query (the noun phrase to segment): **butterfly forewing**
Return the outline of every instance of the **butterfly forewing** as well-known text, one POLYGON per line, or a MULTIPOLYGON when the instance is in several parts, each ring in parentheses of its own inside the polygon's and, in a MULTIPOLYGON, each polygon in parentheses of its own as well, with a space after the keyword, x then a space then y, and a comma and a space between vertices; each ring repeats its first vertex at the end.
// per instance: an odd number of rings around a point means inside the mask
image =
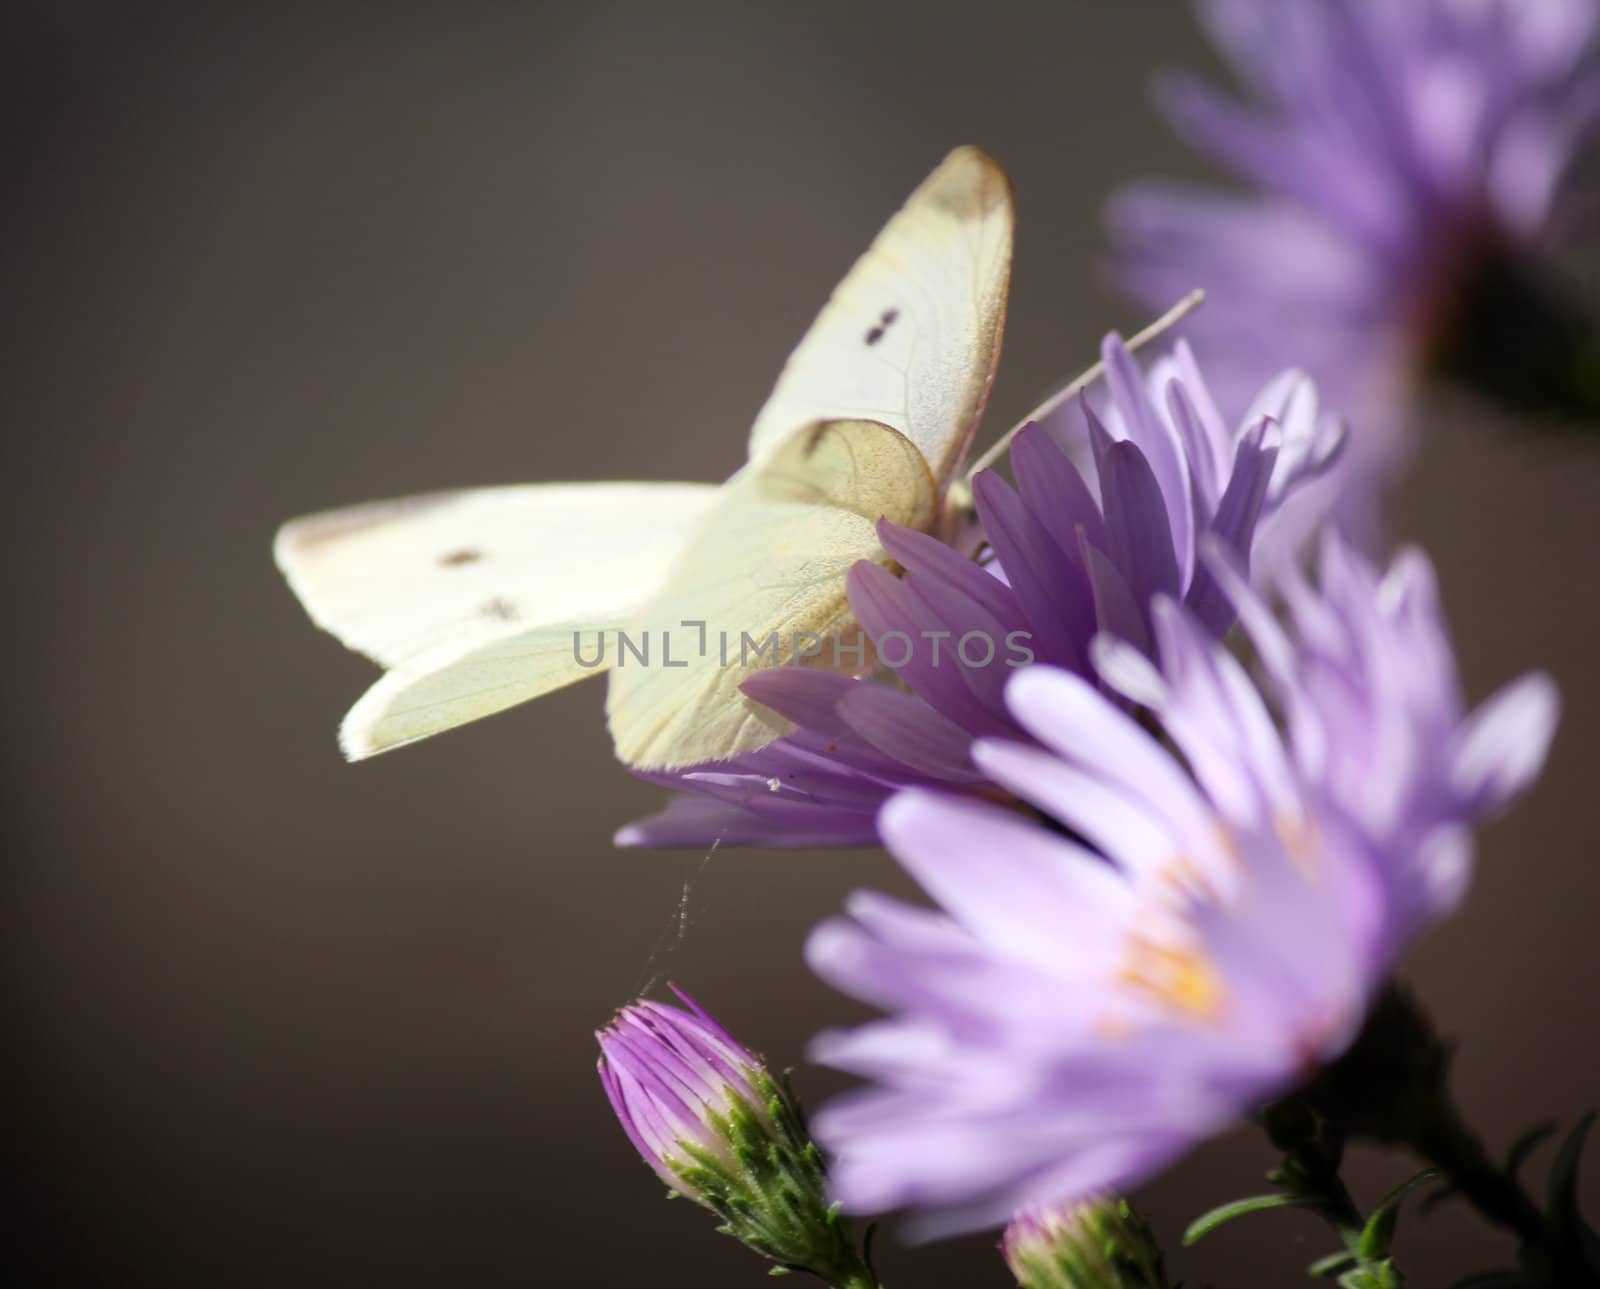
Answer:
POLYGON ((798 427, 819 420, 842 418, 874 420, 900 431, 919 449, 941 486, 951 478, 962 460, 984 406, 1000 352, 1011 263, 1013 218, 1009 183, 999 166, 975 147, 955 150, 912 195, 849 272, 791 356, 752 430, 748 452, 753 462, 798 427))

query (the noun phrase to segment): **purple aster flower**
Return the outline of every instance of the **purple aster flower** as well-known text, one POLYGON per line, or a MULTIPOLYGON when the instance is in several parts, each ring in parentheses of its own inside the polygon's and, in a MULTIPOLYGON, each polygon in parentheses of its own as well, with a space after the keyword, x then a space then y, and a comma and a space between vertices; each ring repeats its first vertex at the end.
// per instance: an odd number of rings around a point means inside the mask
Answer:
POLYGON ((1110 211, 1122 280, 1142 299, 1161 301, 1200 285, 1210 298, 1190 328, 1210 366, 1225 406, 1237 406, 1262 375, 1293 361, 1306 369, 1360 431, 1322 497, 1360 535, 1373 529, 1374 489, 1404 461, 1404 411, 1417 380, 1445 365, 1483 384, 1570 380, 1571 346, 1554 277, 1537 272, 1536 241, 1552 227, 1562 177, 1600 108, 1600 4, 1593 0, 1314 0, 1201 0, 1197 10, 1214 40, 1260 105, 1255 112, 1187 77, 1170 77, 1158 87, 1166 112, 1184 137, 1245 179, 1255 191, 1233 196, 1175 184, 1141 184, 1119 195, 1110 211))
POLYGON ((1206 629, 1221 635, 1233 621, 1234 609, 1197 553, 1211 540, 1248 565, 1259 520, 1275 514, 1333 459, 1343 432, 1320 412, 1315 391, 1305 378, 1289 372, 1267 386, 1238 430, 1229 430, 1185 344, 1143 375, 1120 339, 1111 335, 1104 345, 1107 392, 1100 413, 1081 400, 1019 433, 1010 448, 1015 487, 990 469, 973 483, 977 535, 994 557, 983 564, 925 534, 883 523, 879 536, 904 575, 864 561, 849 574, 850 606, 901 687, 800 668, 775 669, 750 677, 743 690, 797 726, 795 734, 736 761, 641 777, 684 792, 661 814, 621 830, 618 844, 640 846, 777 845, 875 845, 877 810, 894 791, 918 785, 1005 799, 968 753, 976 736, 1027 737, 1004 702, 1004 685, 1019 665, 1039 661, 1088 674, 1090 641, 1108 631, 1147 651, 1153 636, 1149 605, 1158 593, 1183 602, 1206 629))
POLYGON ((888 1011, 886 1019, 817 1039, 814 1057, 873 1084, 826 1107, 815 1122, 819 1138, 836 1151, 835 1191, 851 1211, 917 1208, 924 1234, 997 1223, 1033 1203, 1067 1203, 1132 1187, 1346 1049, 1401 949, 1458 899, 1471 865, 1470 825, 1526 788, 1542 766, 1558 707, 1548 678, 1524 678, 1465 718, 1426 560, 1406 554, 1381 578, 1338 542, 1323 558, 1323 590, 1294 589, 1291 630, 1281 629, 1218 547, 1207 555, 1257 639, 1284 730, 1245 669, 1185 608, 1162 596, 1153 610, 1156 661, 1124 642, 1095 648, 1110 686, 1156 715, 1170 747, 1086 677, 1043 666, 1020 671, 1006 687, 1013 719, 1038 742, 980 739, 972 756, 986 776, 1035 808, 1034 818, 943 793, 909 790, 886 805, 880 825, 888 848, 942 908, 936 912, 867 892, 851 897, 848 918, 823 923, 807 945, 813 969, 840 989, 888 1011))
POLYGON ((1000 1246, 1003 1258, 1022 1289, 1168 1289, 1162 1256, 1149 1226, 1125 1199, 1098 1199, 1070 1205, 1032 1208, 1016 1215, 1005 1230, 1000 1246))
POLYGON ((608 1028, 597 1033, 602 1055, 598 1066, 602 1084, 624 1130, 639 1153, 669 1187, 691 1199, 701 1200, 699 1190, 683 1178, 705 1154, 727 1167, 735 1166, 723 1124, 736 1111, 747 1114, 765 1128, 771 1127, 763 1093, 757 1086, 763 1064, 685 993, 674 988, 689 1010, 643 999, 619 1012, 608 1028))
POLYGON ((601 1049, 599 1073, 610 1103, 634 1147, 670 1189, 718 1213, 725 1232, 785 1267, 810 1271, 833 1285, 861 1289, 877 1285, 827 1195, 823 1160, 807 1135, 797 1106, 755 1055, 737 1041, 688 995, 673 987, 689 1010, 643 999, 623 1009, 598 1038, 601 1049))
MULTIPOLYGON (((1502 808, 1538 776, 1560 711, 1557 690, 1547 673, 1533 672, 1507 685, 1468 715, 1430 561, 1417 549, 1402 550, 1383 576, 1339 540, 1324 540, 1316 590, 1292 567, 1280 582, 1292 629, 1286 629, 1224 559, 1212 563, 1240 611, 1242 622, 1282 709, 1295 772, 1317 790, 1368 848, 1389 857, 1384 868, 1397 939, 1454 910, 1465 892, 1473 861, 1469 824, 1502 808)), ((1112 645, 1098 653, 1108 672, 1123 664, 1144 675, 1125 677, 1163 721, 1183 701, 1172 684, 1150 685, 1151 669, 1122 646, 1112 645)))

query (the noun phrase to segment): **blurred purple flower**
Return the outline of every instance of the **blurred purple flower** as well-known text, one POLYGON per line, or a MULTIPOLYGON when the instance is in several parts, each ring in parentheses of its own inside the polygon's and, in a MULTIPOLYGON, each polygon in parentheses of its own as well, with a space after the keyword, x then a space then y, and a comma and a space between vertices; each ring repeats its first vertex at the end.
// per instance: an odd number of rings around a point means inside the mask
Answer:
MULTIPOLYGON (((1472 875, 1472 822, 1496 813, 1527 787, 1541 770, 1559 715, 1559 695, 1550 676, 1537 671, 1510 682, 1468 714, 1431 562, 1414 547, 1401 552, 1382 576, 1342 541, 1324 540, 1316 590, 1293 568, 1278 583, 1290 610, 1287 630, 1225 561, 1212 562, 1233 600, 1281 710, 1294 769, 1367 849, 1381 857, 1394 943, 1456 908, 1472 875)), ((1162 723, 1184 724, 1182 684, 1166 683, 1143 695, 1162 723)), ((1108 672, 1123 664, 1148 672, 1127 650, 1115 645, 1099 654, 1108 672)))
POLYGON ((823 923, 807 945, 811 966, 837 988, 889 1011, 888 1018, 816 1040, 814 1058, 874 1083, 829 1105, 816 1119, 817 1136, 836 1152, 835 1189, 849 1211, 917 1208, 925 1235, 997 1223, 1031 1204, 1068 1202, 1135 1185, 1345 1049, 1400 950, 1459 899, 1470 869, 1470 825, 1521 792, 1539 772, 1557 717, 1555 689, 1542 675, 1521 679, 1465 718, 1427 561, 1409 553, 1381 579, 1344 546, 1329 543, 1320 594, 1300 584, 1291 592, 1293 632, 1284 631, 1216 546, 1207 560, 1239 601, 1287 723, 1281 734, 1246 669, 1170 598, 1159 599, 1153 616, 1159 665, 1125 642, 1097 645, 1103 675, 1117 691, 1153 711, 1175 752, 1082 676, 1042 666, 1017 673, 1006 690, 1013 717, 1042 746, 985 738, 973 748, 977 767, 1052 822, 921 789, 897 795, 881 815, 887 847, 943 909, 937 912, 858 892, 846 918, 823 923))
POLYGON ((662 813, 621 830, 617 843, 630 846, 840 846, 876 844, 878 807, 896 790, 917 785, 1004 798, 968 754, 973 737, 1027 737, 1003 701, 1004 684, 1021 662, 1040 661, 1088 674, 1090 640, 1107 630, 1148 651, 1152 637, 1150 604, 1157 593, 1183 601, 1205 629, 1221 635, 1235 612, 1197 553, 1203 541, 1215 541, 1247 565, 1259 519, 1279 512, 1335 456, 1343 430, 1319 411, 1315 390, 1303 377, 1287 372, 1262 391, 1240 429, 1230 432, 1185 344, 1143 376, 1119 337, 1104 342, 1107 395, 1101 415, 1081 401, 1018 434, 1011 448, 1015 488, 991 470, 978 474, 973 487, 979 530, 995 557, 982 565, 928 535, 884 523, 879 530, 885 548, 904 568, 903 578, 865 561, 851 570, 851 609, 906 688, 801 668, 773 669, 750 678, 743 690, 799 727, 790 737, 735 761, 640 777, 683 792, 662 813))
POLYGON ((1123 1199, 1111 1197, 1067 1205, 1031 1208, 1013 1217, 1000 1243, 1001 1254, 1021 1289, 1167 1289, 1168 1284, 1159 1247, 1147 1222, 1123 1199))
POLYGON ((1404 414, 1410 393, 1483 266, 1532 241, 1550 226, 1561 179, 1600 107, 1596 0, 1306 0, 1200 0, 1198 11, 1213 39, 1262 107, 1255 112, 1184 75, 1158 85, 1166 113, 1186 139, 1254 185, 1255 192, 1235 196, 1172 183, 1142 183, 1118 195, 1109 211, 1122 279, 1141 300, 1163 303, 1198 285, 1209 291, 1208 305, 1189 323, 1227 406, 1236 406, 1262 376, 1292 360, 1306 369, 1360 432, 1321 494, 1358 536, 1372 531, 1378 485, 1404 461, 1404 414))

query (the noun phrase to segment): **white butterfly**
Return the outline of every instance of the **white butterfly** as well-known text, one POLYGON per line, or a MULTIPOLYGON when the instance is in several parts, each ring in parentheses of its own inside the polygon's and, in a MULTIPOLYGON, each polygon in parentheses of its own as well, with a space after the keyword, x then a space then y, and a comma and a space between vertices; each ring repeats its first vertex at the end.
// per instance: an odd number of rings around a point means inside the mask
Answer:
MULTIPOLYGON (((450 492, 311 516, 288 523, 277 536, 275 558, 314 621, 388 670, 348 713, 339 733, 347 757, 363 758, 493 713, 609 668, 608 721, 620 759, 638 768, 669 768, 736 756, 765 746, 790 727, 737 688, 750 671, 795 660, 801 637, 859 639, 845 592, 845 573, 859 558, 891 563, 875 536, 879 517, 932 533, 949 521, 947 500, 987 399, 1001 347, 1012 252, 1013 218, 1009 183, 1000 168, 978 149, 953 151, 906 202, 848 274, 791 356, 750 434, 747 464, 723 485, 632 483, 536 485, 450 492), (650 665, 619 647, 618 630, 654 649, 650 665), (611 635, 614 646, 599 666, 592 657, 599 631, 611 635), (741 641, 764 642, 776 632, 776 649, 752 655, 741 641)), ((844 650, 809 662, 865 672, 871 658, 844 650)))

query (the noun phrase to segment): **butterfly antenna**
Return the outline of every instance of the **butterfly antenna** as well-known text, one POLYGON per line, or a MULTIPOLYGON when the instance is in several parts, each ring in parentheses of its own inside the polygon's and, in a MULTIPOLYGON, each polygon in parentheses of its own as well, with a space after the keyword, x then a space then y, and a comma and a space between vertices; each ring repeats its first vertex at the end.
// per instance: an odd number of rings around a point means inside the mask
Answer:
MULTIPOLYGON (((970 509, 971 485, 977 473, 990 467, 1006 453, 1017 433, 1029 424, 1042 419, 1075 397, 1104 374, 1104 360, 1098 361, 1059 391, 1029 413, 1025 419, 1014 426, 980 456, 967 471, 962 481, 953 489, 952 504, 961 509, 970 509)), ((1135 351, 1170 330, 1202 304, 1205 299, 1205 291, 1196 288, 1160 317, 1127 341, 1127 349, 1135 351)))

